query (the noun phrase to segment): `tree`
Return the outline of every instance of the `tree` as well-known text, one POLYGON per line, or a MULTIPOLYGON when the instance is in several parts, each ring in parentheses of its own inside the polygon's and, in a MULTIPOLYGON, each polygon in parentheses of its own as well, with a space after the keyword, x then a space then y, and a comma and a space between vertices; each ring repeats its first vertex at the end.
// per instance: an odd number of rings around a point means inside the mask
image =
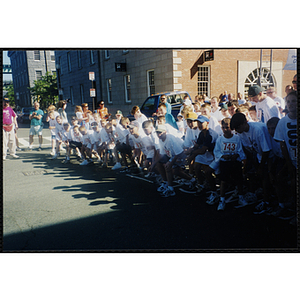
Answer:
POLYGON ((40 80, 35 80, 34 82, 34 86, 30 88, 29 87, 32 97, 33 95, 34 100, 39 101, 41 109, 45 109, 46 108, 51 104, 55 105, 55 104, 58 100, 58 96, 57 79, 56 74, 51 75, 48 71, 45 76, 42 76, 40 80))
POLYGON ((4 90, 7 91, 7 92, 4 97, 9 99, 10 101, 10 106, 14 107, 13 106, 15 105, 14 90, 13 84, 11 84, 13 83, 9 84, 5 86, 4 85, 4 90))

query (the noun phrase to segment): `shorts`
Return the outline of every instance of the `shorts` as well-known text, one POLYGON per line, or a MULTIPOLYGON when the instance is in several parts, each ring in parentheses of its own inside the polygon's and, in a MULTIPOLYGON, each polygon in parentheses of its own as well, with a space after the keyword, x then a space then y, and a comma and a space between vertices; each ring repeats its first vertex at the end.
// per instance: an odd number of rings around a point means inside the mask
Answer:
MULTIPOLYGON (((187 162, 186 160, 186 156, 183 152, 177 159, 173 165, 172 167, 173 169, 183 167, 185 166, 187 162)), ((161 159, 159 161, 160 163, 165 164, 172 159, 166 155, 163 155, 161 159)))
POLYGON ((81 148, 82 147, 82 143, 81 142, 71 141, 69 143, 69 147, 72 149, 81 148))
POLYGON ((211 152, 207 152, 209 151, 205 152, 204 154, 200 154, 196 156, 195 161, 197 163, 203 164, 205 165, 209 165, 214 161, 214 157, 211 152))
POLYGON ((54 139, 55 140, 56 139, 56 135, 51 135, 51 139, 53 140, 54 139))
POLYGON ((243 180, 242 162, 238 161, 223 161, 221 160, 219 165, 220 173, 219 177, 221 181, 223 181, 227 182, 229 178, 231 178, 236 181, 239 182, 243 180))
POLYGON ((131 146, 124 143, 119 143, 121 144, 117 144, 116 147, 117 151, 118 151, 123 154, 131 154, 132 150, 131 146))
POLYGON ((29 133, 29 135, 42 135, 43 125, 36 125, 38 126, 31 125, 29 133))

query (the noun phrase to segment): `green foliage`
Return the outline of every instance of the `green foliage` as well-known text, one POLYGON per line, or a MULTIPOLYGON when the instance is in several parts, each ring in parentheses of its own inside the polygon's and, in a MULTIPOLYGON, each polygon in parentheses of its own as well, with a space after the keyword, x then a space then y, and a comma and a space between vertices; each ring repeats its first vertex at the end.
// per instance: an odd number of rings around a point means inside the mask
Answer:
POLYGON ((4 90, 7 91, 6 96, 5 94, 5 98, 8 98, 10 101, 10 106, 14 107, 13 106, 15 105, 14 90, 12 82, 11 84, 4 86, 4 90))
POLYGON ((34 82, 34 86, 31 88, 29 88, 34 100, 40 102, 40 108, 42 109, 46 109, 49 105, 53 104, 54 106, 58 101, 58 96, 57 79, 56 74, 52 75, 48 71, 45 76, 44 76, 39 80, 35 80, 34 82))

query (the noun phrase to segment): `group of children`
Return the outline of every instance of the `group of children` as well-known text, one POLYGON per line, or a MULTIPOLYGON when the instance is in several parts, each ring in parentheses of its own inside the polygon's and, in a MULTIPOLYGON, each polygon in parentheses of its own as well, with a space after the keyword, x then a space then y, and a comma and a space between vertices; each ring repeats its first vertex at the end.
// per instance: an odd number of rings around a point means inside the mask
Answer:
POLYGON ((63 144, 66 148, 66 156, 65 163, 69 162, 72 150, 82 160, 81 165, 90 164, 95 157, 103 168, 107 167, 109 156, 114 158, 113 170, 121 169, 128 170, 132 165, 151 176, 160 177, 160 184, 157 190, 163 198, 176 195, 174 185, 181 185, 180 191, 202 197, 208 193, 207 204, 217 204, 217 210, 224 210, 226 203, 226 193, 230 187, 236 190, 238 207, 247 205, 260 198, 257 190, 262 190, 261 200, 255 208, 256 213, 267 212, 277 217, 286 210, 295 208, 296 200, 296 160, 297 92, 293 91, 286 98, 286 115, 281 117, 274 107, 270 108, 262 102, 267 98, 260 87, 255 86, 249 89, 249 101, 245 101, 241 104, 235 100, 219 102, 217 96, 202 103, 197 101, 193 104, 187 98, 175 121, 164 100, 160 103, 155 116, 148 118, 142 114, 138 106, 134 106, 131 112, 134 117, 131 121, 118 110, 115 116, 110 115, 106 118, 101 118, 98 112, 92 113, 84 120, 73 117, 70 124, 64 123, 53 107, 48 108, 48 118, 52 139, 52 159, 56 159, 63 144), (257 106, 260 110, 258 116, 257 106))

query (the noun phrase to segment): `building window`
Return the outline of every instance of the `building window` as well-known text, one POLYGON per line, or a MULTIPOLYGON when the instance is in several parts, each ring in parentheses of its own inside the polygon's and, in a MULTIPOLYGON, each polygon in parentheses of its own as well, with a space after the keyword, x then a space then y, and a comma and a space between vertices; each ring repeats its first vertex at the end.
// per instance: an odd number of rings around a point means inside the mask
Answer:
POLYGON ((127 102, 131 102, 131 92, 130 83, 131 79, 130 75, 125 75, 127 76, 124 76, 125 94, 125 101, 127 102))
POLYGON ((153 95, 151 94, 155 94, 155 87, 154 74, 154 70, 148 70, 147 73, 147 82, 148 92, 148 96, 153 95))
POLYGON ((248 99, 248 93, 249 87, 258 84, 256 85, 260 85, 265 89, 266 89, 270 86, 276 86, 274 77, 267 68, 262 68, 262 72, 260 82, 259 84, 259 80, 260 68, 256 68, 248 74, 247 78, 245 79, 244 86, 244 98, 247 99, 248 99))
POLYGON ((70 96, 71 104, 74 104, 73 93, 73 88, 74 87, 70 86, 70 96))
POLYGON ((82 103, 86 102, 84 100, 84 88, 82 84, 80 84, 80 91, 81 103, 82 103))
POLYGON ((34 51, 34 60, 40 60, 40 51, 38 50, 36 51, 34 51))
POLYGON ((94 53, 91 49, 90 54, 90 64, 94 64, 95 63, 94 58, 94 53))
POLYGON ((111 94, 112 90, 111 79, 107 79, 107 89, 108 99, 108 103, 112 103, 112 98, 111 94))
POLYGON ((80 50, 79 50, 77 51, 78 61, 78 68, 82 68, 81 52, 80 50))
POLYGON ((68 52, 67 55, 68 71, 71 72, 71 61, 70 52, 68 52))
POLYGON ((50 51, 50 59, 51 61, 55 61, 55 52, 54 51, 50 51))
POLYGON ((109 59, 110 57, 110 51, 108 50, 103 51, 105 52, 105 59, 109 59))
POLYGON ((210 97, 210 66, 198 66, 198 95, 202 95, 204 94, 209 97, 210 97))
POLYGON ((41 80, 42 78, 42 71, 40 70, 36 70, 36 80, 41 80))

